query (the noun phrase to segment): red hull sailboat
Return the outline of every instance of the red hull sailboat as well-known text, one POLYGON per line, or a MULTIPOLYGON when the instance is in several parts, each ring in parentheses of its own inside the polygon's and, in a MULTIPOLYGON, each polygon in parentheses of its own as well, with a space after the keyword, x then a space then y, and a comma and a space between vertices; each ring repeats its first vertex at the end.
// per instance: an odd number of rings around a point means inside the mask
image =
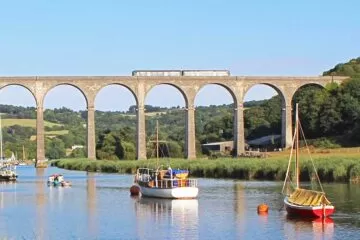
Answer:
POLYGON ((323 218, 328 217, 333 214, 335 209, 334 206, 330 205, 310 206, 298 205, 291 203, 286 197, 284 200, 285 208, 289 215, 307 218, 323 218))
MULTIPOLYGON (((296 119, 295 128, 292 147, 290 153, 289 162, 285 179, 282 192, 286 195, 284 201, 285 208, 289 215, 298 217, 315 218, 324 218, 329 216, 334 213, 335 208, 327 198, 322 186, 314 165, 312 158, 310 156, 310 159, 314 168, 315 177, 317 180, 320 187, 321 191, 316 191, 308 189, 300 188, 300 183, 299 156, 299 136, 300 130, 304 136, 300 123, 298 113, 298 104, 296 104, 296 119), (295 147, 295 180, 296 182, 295 187, 291 187, 288 183, 292 184, 291 178, 290 169, 293 151, 295 147)), ((309 156, 311 152, 308 150, 309 156)))

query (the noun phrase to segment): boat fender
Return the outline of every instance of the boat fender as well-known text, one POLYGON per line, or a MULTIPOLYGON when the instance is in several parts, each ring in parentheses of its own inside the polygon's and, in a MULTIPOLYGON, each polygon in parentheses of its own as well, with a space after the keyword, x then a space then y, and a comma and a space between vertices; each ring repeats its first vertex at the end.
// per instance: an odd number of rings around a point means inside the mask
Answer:
POLYGON ((260 215, 260 213, 264 214, 262 213, 268 213, 268 209, 269 209, 268 205, 267 205, 264 203, 263 203, 259 205, 258 204, 257 211, 260 215))
POLYGON ((135 185, 132 185, 130 189, 130 195, 133 196, 139 195, 140 191, 139 187, 135 185))

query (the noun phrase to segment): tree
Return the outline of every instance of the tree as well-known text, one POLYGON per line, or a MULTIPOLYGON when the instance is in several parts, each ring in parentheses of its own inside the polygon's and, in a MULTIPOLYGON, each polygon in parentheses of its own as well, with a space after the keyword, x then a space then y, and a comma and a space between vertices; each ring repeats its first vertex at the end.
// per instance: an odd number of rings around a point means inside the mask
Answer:
POLYGON ((131 142, 122 141, 121 144, 123 148, 124 154, 123 159, 128 160, 134 160, 136 157, 136 150, 135 145, 131 142))
POLYGON ((73 150, 70 155, 71 158, 82 158, 86 157, 86 153, 84 148, 77 148, 73 150))
POLYGON ((66 155, 65 145, 64 145, 63 141, 57 138, 52 138, 54 139, 46 139, 46 150, 45 155, 50 159, 59 159, 65 157, 66 155))
POLYGON ((97 158, 100 159, 115 160, 124 159, 124 150, 121 144, 121 142, 119 137, 114 135, 111 131, 107 130, 106 129, 102 135, 100 135, 99 140, 96 147, 97 158))

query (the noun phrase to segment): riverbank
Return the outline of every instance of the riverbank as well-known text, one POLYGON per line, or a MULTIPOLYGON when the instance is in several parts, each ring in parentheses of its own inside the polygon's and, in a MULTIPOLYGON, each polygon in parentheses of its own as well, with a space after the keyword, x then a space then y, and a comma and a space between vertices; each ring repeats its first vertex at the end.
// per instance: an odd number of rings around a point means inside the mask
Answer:
MULTIPOLYGON (((159 165, 166 167, 170 164, 173 169, 180 168, 190 170, 191 176, 196 177, 219 178, 226 178, 250 180, 284 180, 287 168, 288 158, 279 156, 265 159, 248 159, 244 158, 238 159, 218 159, 214 160, 202 159, 193 160, 179 159, 173 159, 159 160, 159 165)), ((360 182, 360 165, 359 156, 331 156, 327 155, 314 158, 315 165, 317 169, 320 179, 325 182, 360 182)), ((131 174, 135 173, 136 169, 140 167, 149 167, 154 168, 157 164, 156 159, 132 161, 117 160, 119 161, 97 160, 98 161, 84 159, 62 159, 53 161, 53 165, 62 168, 72 170, 77 170, 95 172, 118 173, 126 173, 131 174)), ((302 161, 301 168, 301 175, 300 177, 302 181, 308 181, 314 177, 312 167, 311 161, 302 161)))

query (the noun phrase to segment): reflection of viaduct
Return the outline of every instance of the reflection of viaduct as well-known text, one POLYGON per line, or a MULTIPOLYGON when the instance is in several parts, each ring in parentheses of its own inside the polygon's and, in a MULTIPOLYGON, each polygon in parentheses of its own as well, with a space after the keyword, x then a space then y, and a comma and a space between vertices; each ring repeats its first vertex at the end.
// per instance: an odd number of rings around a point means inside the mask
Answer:
POLYGON ((245 77, 241 76, 205 77, 192 77, 186 76, 166 77, 168 76, 156 77, 124 76, 125 77, 108 76, 106 77, 0 77, 0 88, 10 85, 18 85, 23 86, 29 90, 34 96, 37 108, 37 160, 45 160, 44 149, 44 137, 43 104, 44 98, 48 91, 58 85, 70 85, 79 89, 83 94, 86 100, 88 115, 87 123, 88 129, 88 158, 95 159, 95 137, 94 104, 96 94, 104 87, 111 84, 116 84, 124 86, 131 91, 134 96, 137 106, 137 159, 146 159, 145 120, 145 114, 144 105, 146 95, 152 87, 161 84, 167 84, 176 87, 181 93, 185 100, 186 112, 186 158, 191 159, 196 158, 195 145, 195 115, 194 100, 196 95, 201 88, 208 84, 216 84, 225 87, 233 97, 234 105, 234 144, 237 156, 244 151, 244 132, 243 103, 245 93, 253 86, 257 84, 264 84, 273 87, 282 98, 282 141, 284 146, 291 145, 292 126, 291 109, 291 103, 294 93, 301 87, 305 85, 312 84, 323 86, 333 81, 340 83, 347 77, 245 77))

